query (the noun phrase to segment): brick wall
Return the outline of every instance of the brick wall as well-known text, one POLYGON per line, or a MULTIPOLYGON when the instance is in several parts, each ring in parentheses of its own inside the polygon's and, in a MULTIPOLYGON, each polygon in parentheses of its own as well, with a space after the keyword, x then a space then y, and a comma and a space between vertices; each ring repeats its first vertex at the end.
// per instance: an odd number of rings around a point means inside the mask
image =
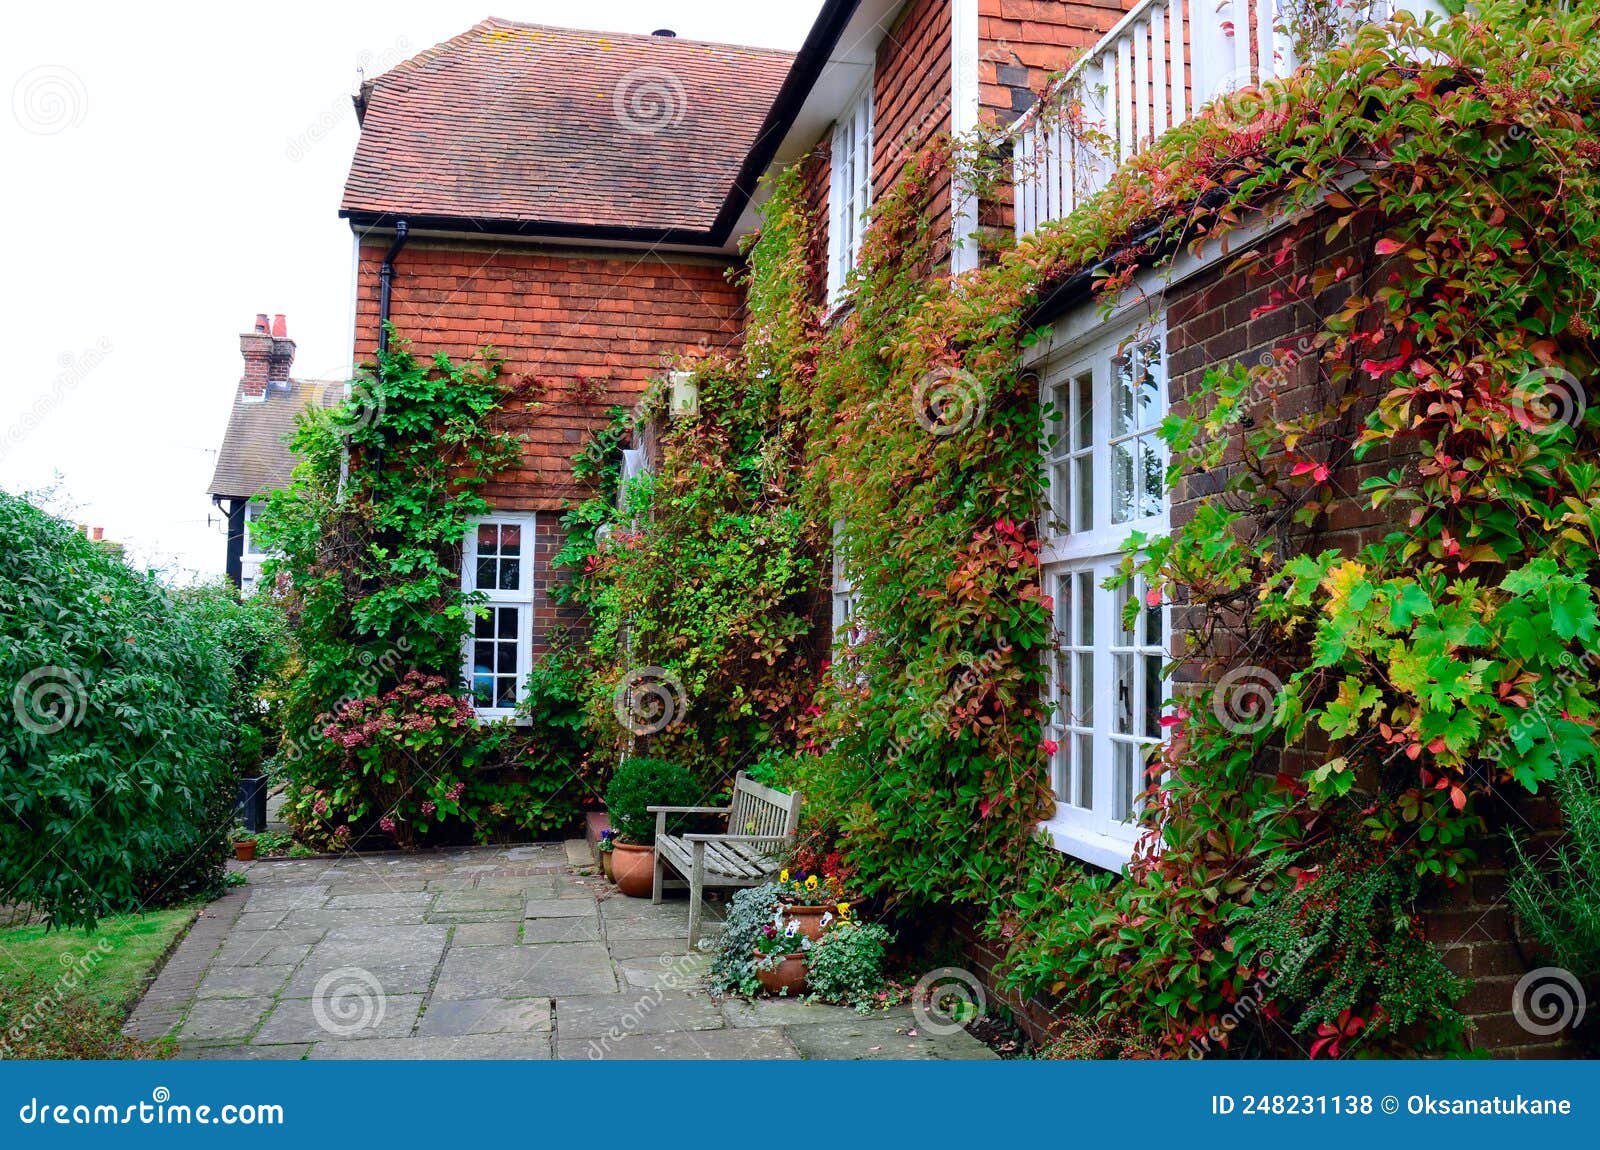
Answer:
MULTIPOLYGON (((1372 235, 1345 236, 1331 248, 1321 245, 1319 226, 1327 221, 1314 221, 1295 248, 1294 258, 1268 271, 1220 266, 1170 291, 1167 302, 1169 396, 1180 410, 1208 370, 1236 364, 1254 366, 1280 348, 1320 328, 1320 317, 1331 312, 1351 290, 1368 290, 1377 269, 1356 264, 1358 271, 1314 301, 1251 318, 1251 311, 1268 303, 1272 287, 1334 259, 1371 251, 1372 235)), ((1556 811, 1546 803, 1517 795, 1514 803, 1489 804, 1490 830, 1475 847, 1481 858, 1463 883, 1440 894, 1423 908, 1427 938, 1442 948, 1449 966, 1475 983, 1461 1005, 1474 1022, 1473 1045, 1501 1056, 1555 1056, 1573 1052, 1561 1037, 1541 1038, 1526 1031, 1512 1015, 1512 989, 1530 964, 1519 947, 1505 898, 1504 825, 1547 836, 1556 824, 1556 811)), ((1392 510, 1374 511, 1358 491, 1362 480, 1404 463, 1405 458, 1377 450, 1358 466, 1344 466, 1336 476, 1340 498, 1325 526, 1314 534, 1302 533, 1292 543, 1299 552, 1314 552, 1333 547, 1349 555, 1397 528, 1392 510)), ((1328 400, 1309 358, 1284 372, 1276 386, 1282 416, 1290 417, 1311 411, 1328 400)), ((1173 497, 1173 526, 1189 521, 1199 500, 1220 490, 1226 475, 1188 474, 1173 497)), ((1358 426, 1372 406, 1368 401, 1345 417, 1358 426)), ((1187 666, 1177 675, 1181 683, 1195 681, 1199 667, 1187 666)), ((1288 759, 1284 767, 1299 772, 1314 764, 1288 759)), ((1175 612, 1174 629, 1184 627, 1183 615, 1175 612)))
MULTIPOLYGON (((873 195, 875 201, 887 193, 899 176, 907 159, 936 136, 951 128, 952 73, 950 0, 911 0, 878 47, 874 85, 873 195)), ((945 181, 926 207, 935 235, 940 237, 931 254, 935 264, 948 264, 952 223, 949 181, 945 181)))
MULTIPOLYGON (((678 358, 727 345, 738 338, 743 318, 743 292, 726 277, 732 261, 696 257, 413 240, 397 258, 390 313, 399 335, 411 341, 419 355, 468 356, 490 343, 507 356, 506 371, 535 381, 542 400, 534 407, 512 407, 503 424, 527 440, 522 466, 501 476, 485 493, 497 510, 556 510, 574 493, 569 460, 589 432, 604 425, 608 407, 635 403, 648 382, 678 358)), ((378 270, 386 245, 372 242, 360 250, 355 355, 369 361, 378 337, 378 270)))
POLYGON ((550 649, 552 638, 561 633, 581 633, 586 624, 583 612, 574 604, 558 604, 551 595, 551 589, 555 584, 568 582, 570 577, 555 571, 551 562, 565 544, 565 533, 560 526, 560 515, 556 512, 540 512, 536 516, 533 574, 535 592, 532 649, 536 659, 550 649))

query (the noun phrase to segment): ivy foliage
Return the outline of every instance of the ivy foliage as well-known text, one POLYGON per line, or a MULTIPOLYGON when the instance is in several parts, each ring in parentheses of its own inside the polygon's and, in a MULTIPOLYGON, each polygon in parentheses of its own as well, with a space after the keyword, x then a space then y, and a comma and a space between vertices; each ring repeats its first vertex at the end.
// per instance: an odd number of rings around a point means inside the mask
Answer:
MULTIPOLYGON (((272 495, 258 529, 265 547, 280 554, 267 564, 267 580, 282 579, 297 646, 297 662, 276 705, 283 734, 280 758, 292 784, 286 814, 301 840, 326 849, 345 846, 374 831, 410 847, 421 832, 489 838, 510 830, 539 835, 570 824, 586 788, 574 771, 581 756, 570 731, 570 707, 533 715, 530 738, 515 737, 508 725, 478 725, 462 690, 462 650, 483 598, 462 588, 462 547, 470 521, 491 511, 484 489, 521 460, 522 443, 503 418, 509 405, 528 402, 528 384, 503 379, 501 358, 490 348, 465 364, 440 355, 420 362, 397 336, 373 373, 353 381, 349 398, 335 409, 307 411, 291 444, 298 460, 291 487, 272 495)), ((532 694, 543 702, 562 675, 553 667, 532 694)))
MULTIPOLYGON (((1592 67, 1598 6, 1488 1, 1445 22, 1371 24, 1288 79, 1214 104, 1123 165, 1100 196, 1025 238, 990 266, 952 281, 932 266, 949 149, 920 152, 876 205, 844 313, 820 325, 815 305, 790 318, 775 377, 739 375, 701 411, 707 426, 776 393, 779 431, 765 421, 762 448, 803 462, 799 482, 773 475, 816 539, 838 527, 835 557, 855 591, 856 617, 813 700, 792 774, 812 816, 832 825, 868 893, 977 906, 1008 953, 1007 979, 1021 993, 1057 995, 1082 1032, 1123 1050, 1180 1052, 1217 1029, 1258 986, 1265 952, 1296 922, 1317 933, 1319 955, 1278 991, 1287 1026, 1248 1025, 1211 1049, 1341 1055, 1389 1048, 1451 1049, 1465 1037, 1454 980, 1442 974, 1416 938, 1416 901, 1472 864, 1486 806, 1543 789, 1566 766, 1595 764, 1596 547, 1600 540, 1599 418, 1591 409, 1600 272, 1600 70, 1592 67), (1177 699, 1141 810, 1145 834, 1124 874, 1091 873, 1034 839, 1046 788, 1041 679, 1054 628, 1039 573, 1040 449, 1048 438, 1035 380, 1018 367, 1035 337, 1027 318, 1047 288, 1092 267, 1103 299, 1124 298, 1182 252, 1227 243, 1268 294, 1261 316, 1301 335, 1244 365, 1215 364, 1164 423, 1178 495, 1202 471, 1213 488, 1165 538, 1133 538, 1119 582, 1140 574, 1158 597, 1187 607, 1184 661, 1208 686, 1177 699), (1266 672, 1268 706, 1241 711, 1228 672, 1266 672), (1358 550, 1346 542, 1351 523, 1391 523, 1392 534, 1358 550), (1270 218, 1270 239, 1239 243, 1239 229, 1270 218)), ((705 467, 654 483, 677 500, 720 499, 725 474, 705 467)), ((696 625, 664 614, 651 621, 651 652, 698 649, 696 625)), ((672 554, 705 555, 717 536, 692 516, 671 517, 672 554)), ((704 694, 735 698, 750 664, 715 662, 695 682, 704 694)), ((755 275, 802 283, 804 246, 769 249, 776 259, 755 275)), ((616 565, 619 627, 650 577, 616 565)), ((769 211, 782 221, 800 211, 795 187, 778 188, 769 211)), ((661 517, 640 520, 640 550, 655 548, 661 517)))
POLYGON ((785 402, 785 389, 800 387, 808 329, 814 321, 801 254, 808 231, 789 176, 766 213, 762 237, 749 252, 748 329, 740 345, 714 352, 694 365, 700 413, 668 419, 666 390, 659 386, 645 396, 638 416, 621 410, 576 459, 575 476, 594 485, 594 495, 566 515, 568 542, 558 562, 577 571, 575 592, 589 616, 587 703, 593 739, 619 748, 632 738, 615 714, 626 676, 643 674, 672 686, 672 723, 651 736, 651 753, 684 762, 712 791, 748 761, 752 749, 792 745, 824 646, 816 642, 816 624, 826 583, 820 535, 795 497, 802 437, 785 402), (660 428, 651 473, 622 485, 615 460, 618 446, 652 424, 660 428))

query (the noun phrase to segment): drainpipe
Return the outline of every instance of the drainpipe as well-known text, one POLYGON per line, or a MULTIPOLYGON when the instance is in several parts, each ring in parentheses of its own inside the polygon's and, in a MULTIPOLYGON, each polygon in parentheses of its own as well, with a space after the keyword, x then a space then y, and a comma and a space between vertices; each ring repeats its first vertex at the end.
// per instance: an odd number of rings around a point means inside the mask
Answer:
POLYGON ((397 219, 395 226, 395 238, 384 257, 380 269, 380 324, 377 349, 380 357, 386 354, 388 345, 388 327, 391 309, 391 290, 394 272, 394 262, 407 242, 408 226, 405 219, 397 219))

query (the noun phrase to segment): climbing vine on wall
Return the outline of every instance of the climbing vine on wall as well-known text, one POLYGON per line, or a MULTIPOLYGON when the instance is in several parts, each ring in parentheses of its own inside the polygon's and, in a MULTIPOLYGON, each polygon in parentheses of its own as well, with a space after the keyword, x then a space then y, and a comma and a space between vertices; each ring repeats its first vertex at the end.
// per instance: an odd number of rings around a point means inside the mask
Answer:
MULTIPOLYGON (((948 176, 948 151, 921 152, 877 204, 845 313, 826 326, 797 321, 769 341, 769 373, 706 368, 701 421, 732 425, 751 404, 768 414, 728 441, 745 492, 771 491, 763 515, 795 518, 789 539, 821 548, 834 529, 857 613, 815 695, 790 774, 814 815, 834 827, 867 887, 907 900, 972 902, 1009 952, 1008 979, 1022 993, 1053 994, 1100 1038, 1087 1046, 1196 1053, 1449 1049, 1463 1039, 1459 984, 1421 938, 1416 900, 1460 876, 1500 799, 1540 790, 1567 765, 1595 763, 1596 549, 1600 542, 1599 418, 1590 411, 1600 279, 1597 6, 1490 2, 1440 25, 1373 25, 1286 81, 1199 114, 1125 165, 1100 196, 959 281, 930 273, 929 199, 948 176), (1174 484, 1203 471, 1222 486, 1165 538, 1132 540, 1154 594, 1184 608, 1188 680, 1207 683, 1248 664, 1277 677, 1246 723, 1226 691, 1196 685, 1176 699, 1142 810, 1146 833, 1124 875, 1088 872, 1034 838, 1046 783, 1040 682, 1053 628, 1038 569, 1039 466, 1046 414, 1018 360, 1033 338, 1025 318, 1043 289, 1089 267, 1109 300, 1186 249, 1217 242, 1266 217, 1285 225, 1238 260, 1276 286, 1263 314, 1286 309, 1299 336, 1252 365, 1217 365, 1165 422, 1174 484), (1354 554, 1329 537, 1352 508, 1386 515, 1394 533, 1354 554), (1280 402, 1291 376, 1318 397, 1310 412, 1280 402)), ((656 549, 664 488, 679 505, 726 504, 727 468, 658 473, 633 547, 656 549)), ((624 560, 597 559, 612 574, 613 618, 639 618, 624 560)), ((803 283, 803 248, 756 267, 754 282, 803 283)), ((705 665, 701 692, 734 699, 744 663, 705 665)), ((701 555, 719 536, 673 514, 674 551, 701 555)), ((669 653, 696 633, 663 613, 650 649, 669 653)), ((773 198, 778 220, 796 220, 793 184, 773 198)), ((742 623, 778 618, 768 601, 742 623)))

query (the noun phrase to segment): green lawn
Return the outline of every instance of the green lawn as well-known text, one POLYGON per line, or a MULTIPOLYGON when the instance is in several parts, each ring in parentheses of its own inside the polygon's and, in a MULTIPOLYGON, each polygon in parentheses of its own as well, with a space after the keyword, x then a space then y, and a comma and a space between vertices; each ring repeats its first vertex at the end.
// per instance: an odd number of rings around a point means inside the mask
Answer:
POLYGON ((0 930, 0 988, 10 989, 20 985, 31 975, 49 984, 70 974, 76 976, 77 992, 111 1009, 130 1009, 156 963, 163 957, 181 932, 194 919, 194 908, 179 908, 138 915, 117 916, 103 920, 95 932, 48 930, 42 925, 0 930))
POLYGON ((94 933, 32 926, 0 930, 0 1057, 142 1057, 151 1054, 147 1047, 120 1038, 120 1024, 137 999, 152 971, 196 914, 193 906, 104 919, 94 933))

